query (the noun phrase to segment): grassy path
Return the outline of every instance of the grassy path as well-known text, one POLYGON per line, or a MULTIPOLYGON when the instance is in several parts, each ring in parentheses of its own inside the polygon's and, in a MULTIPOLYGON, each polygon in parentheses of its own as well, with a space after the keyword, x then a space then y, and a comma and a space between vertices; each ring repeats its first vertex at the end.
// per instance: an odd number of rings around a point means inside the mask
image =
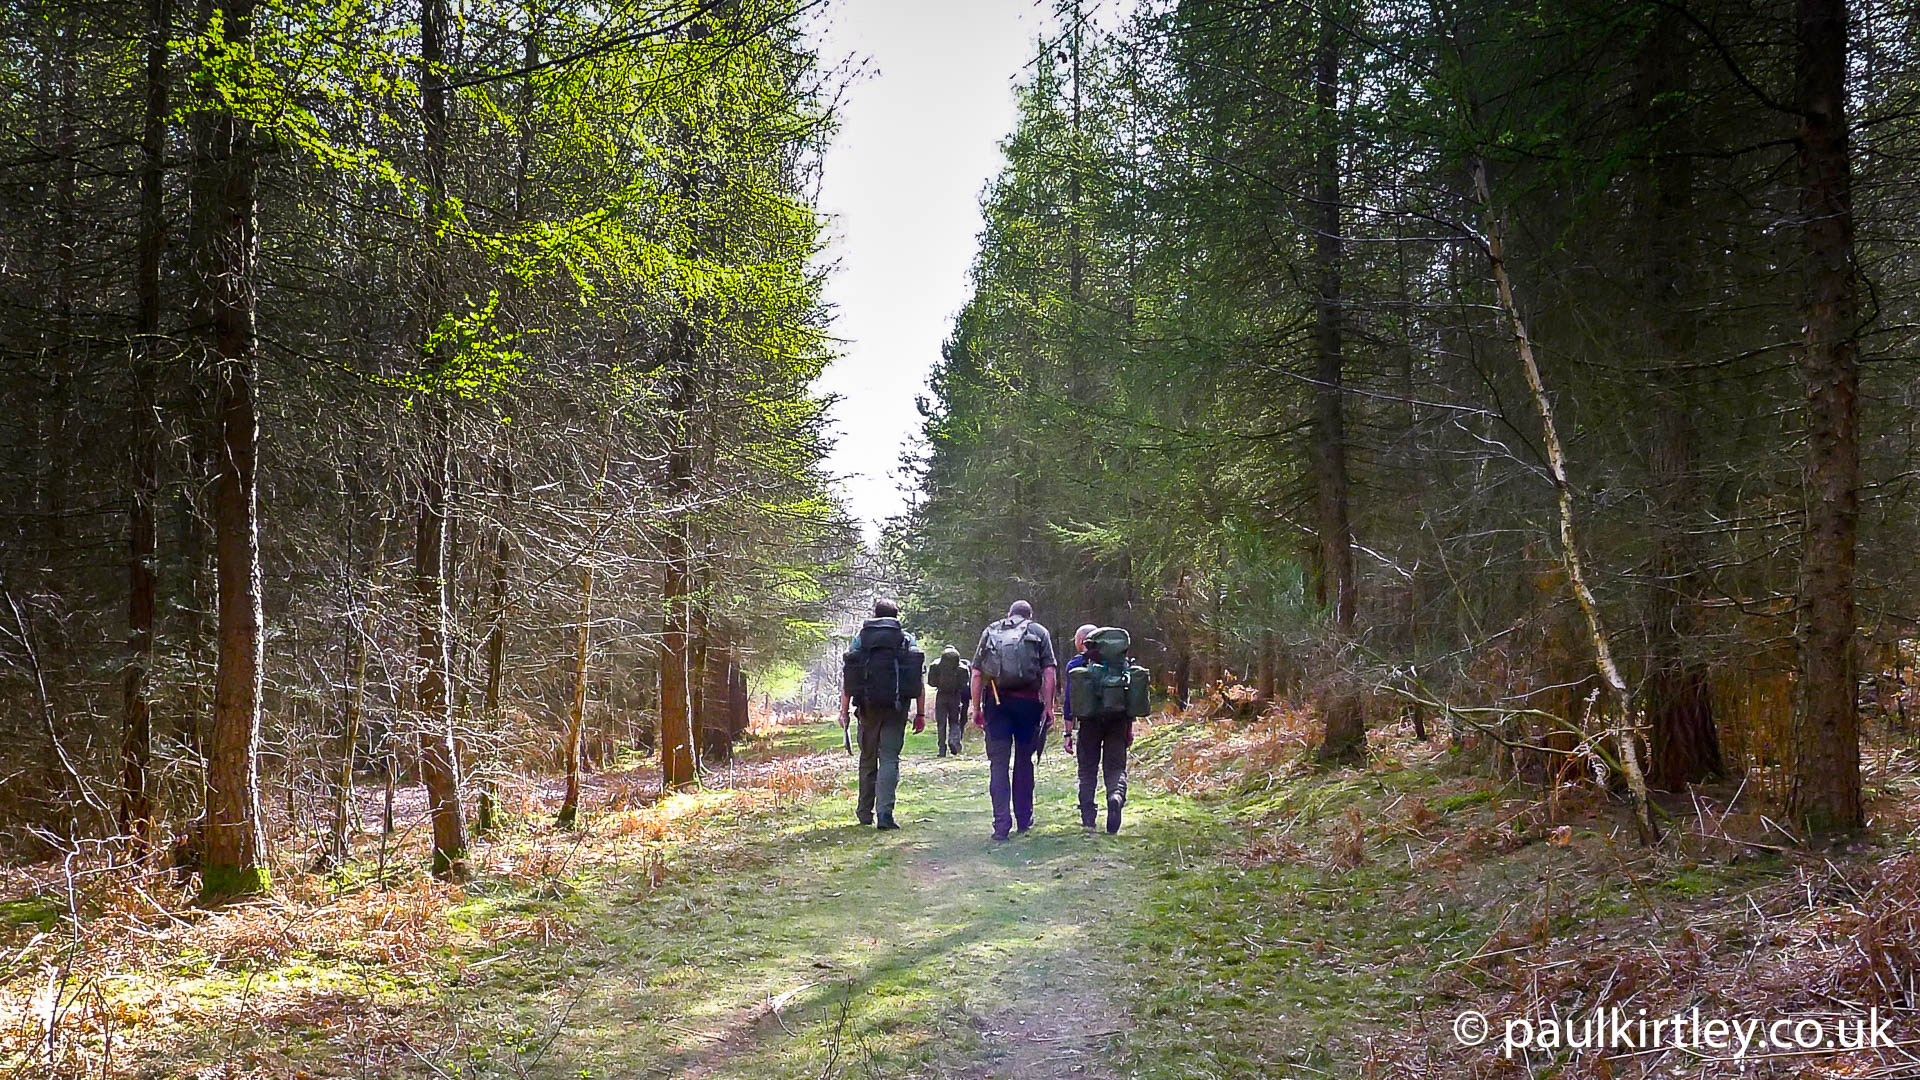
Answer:
MULTIPOLYGON (((991 842, 986 765, 976 730, 964 758, 936 758, 930 735, 908 737, 895 833, 854 825, 851 764, 843 787, 784 810, 716 819, 698 846, 704 865, 654 886, 628 866, 584 882, 555 900, 586 933, 568 947, 484 960, 460 997, 505 1032, 501 1045, 473 1045, 475 1071, 550 1076, 821 1077, 825 1076, 1116 1077, 1114 1042, 1132 1026, 1123 1004, 1127 959, 1117 947, 1117 924, 1132 913, 1164 848, 1154 831, 1189 813, 1183 800, 1142 798, 1129 808, 1128 828, 1117 836, 1082 831, 1074 803, 1072 763, 1055 744, 1040 766, 1034 830, 1003 844, 991 842)), ((817 747, 839 742, 837 727, 803 732, 817 747)))

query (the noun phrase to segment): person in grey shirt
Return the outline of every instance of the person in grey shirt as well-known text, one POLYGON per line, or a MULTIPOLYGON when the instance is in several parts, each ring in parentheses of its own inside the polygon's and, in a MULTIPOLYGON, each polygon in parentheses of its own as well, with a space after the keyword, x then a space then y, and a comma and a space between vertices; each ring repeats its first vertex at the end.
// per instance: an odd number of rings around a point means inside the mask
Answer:
POLYGON ((977 724, 984 732, 989 761, 994 840, 1004 842, 1015 825, 1022 834, 1031 828, 1033 816, 1034 759, 1057 692, 1058 672, 1050 631, 1032 619, 1032 604, 1019 599, 1010 606, 1007 617, 988 626, 983 632, 971 665, 971 687, 977 724))

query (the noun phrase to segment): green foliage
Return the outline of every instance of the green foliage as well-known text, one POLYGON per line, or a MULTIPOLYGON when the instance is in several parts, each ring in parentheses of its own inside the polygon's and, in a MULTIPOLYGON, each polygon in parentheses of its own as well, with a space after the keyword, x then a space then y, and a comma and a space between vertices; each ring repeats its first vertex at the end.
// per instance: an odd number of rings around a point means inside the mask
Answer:
POLYGON ((203 871, 199 903, 208 905, 217 904, 230 900, 262 895, 271 889, 271 872, 266 866, 241 866, 237 867, 209 867, 203 871))

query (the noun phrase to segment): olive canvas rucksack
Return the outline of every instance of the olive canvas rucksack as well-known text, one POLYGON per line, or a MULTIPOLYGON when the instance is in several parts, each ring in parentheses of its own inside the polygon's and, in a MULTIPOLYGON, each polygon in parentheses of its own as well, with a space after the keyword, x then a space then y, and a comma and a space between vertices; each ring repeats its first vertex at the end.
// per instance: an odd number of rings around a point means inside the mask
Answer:
POLYGON ((966 661, 955 652, 944 653, 932 666, 934 688, 945 694, 959 694, 967 685, 970 673, 966 661))
POLYGON ((1131 637, 1126 630, 1116 627, 1102 627, 1087 635, 1087 663, 1069 671, 1071 704, 1076 721, 1098 715, 1140 717, 1149 713, 1150 674, 1145 668, 1132 663, 1127 655, 1131 637))

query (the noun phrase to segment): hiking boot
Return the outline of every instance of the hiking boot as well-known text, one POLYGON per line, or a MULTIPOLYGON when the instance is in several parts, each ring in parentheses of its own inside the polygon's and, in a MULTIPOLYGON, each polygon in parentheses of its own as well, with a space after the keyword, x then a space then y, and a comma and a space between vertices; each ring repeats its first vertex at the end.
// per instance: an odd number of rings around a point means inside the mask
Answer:
POLYGON ((1108 797, 1107 806, 1108 812, 1106 830, 1109 834, 1114 834, 1120 831, 1124 801, 1123 797, 1116 795, 1108 797))
POLYGON ((857 820, 859 825, 864 826, 871 826, 875 823, 871 814, 865 815, 858 815, 857 820))
POLYGON ((1083 828, 1091 830, 1096 828, 1098 823, 1096 813, 1090 809, 1082 811, 1081 822, 1083 828))
POLYGON ((878 820, 877 829, 882 831, 899 829, 900 826, 896 823, 891 815, 881 815, 878 820))
POLYGON ((938 749, 937 757, 944 757, 948 755, 948 750, 943 746, 938 749))
POLYGON ((1005 832, 995 831, 992 836, 993 841, 997 843, 1009 841, 1009 834, 1005 832))

